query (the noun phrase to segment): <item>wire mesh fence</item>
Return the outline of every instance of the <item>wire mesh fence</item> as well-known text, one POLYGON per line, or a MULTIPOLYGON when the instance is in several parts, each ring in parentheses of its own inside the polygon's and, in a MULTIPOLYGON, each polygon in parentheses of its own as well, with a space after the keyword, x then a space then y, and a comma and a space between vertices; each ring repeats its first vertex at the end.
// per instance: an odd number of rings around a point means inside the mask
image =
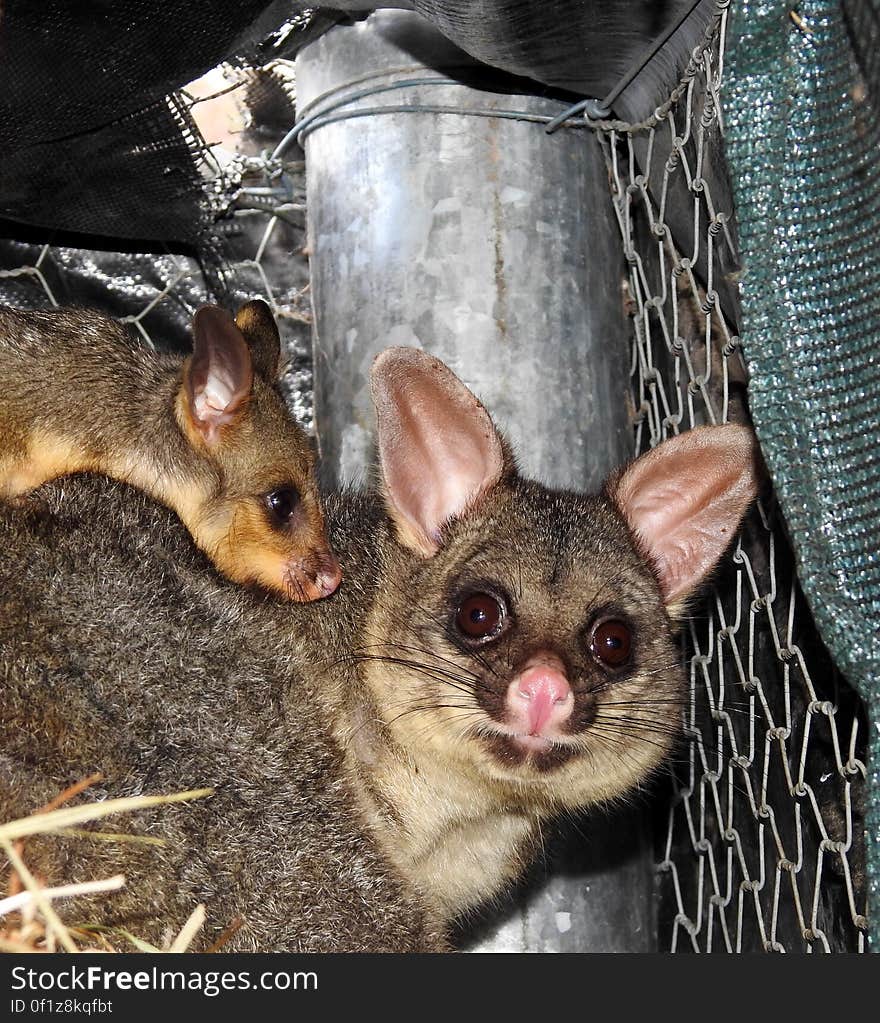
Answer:
POLYGON ((308 261, 305 245, 305 171, 302 152, 295 149, 289 159, 272 161, 267 155, 292 121, 294 105, 289 62, 279 61, 260 69, 224 66, 217 71, 208 88, 185 90, 172 101, 185 119, 196 118, 208 145, 199 155, 223 244, 220 255, 208 265, 195 256, 172 251, 113 251, 85 248, 57 234, 7 226, 0 244, 0 301, 26 309, 72 304, 90 305, 114 316, 145 344, 161 349, 186 349, 191 315, 202 302, 221 300, 231 308, 252 298, 262 298, 270 305, 279 325, 287 366, 280 384, 299 423, 311 429, 311 402, 310 307, 308 261))
MULTIPOLYGON (((680 758, 675 766, 671 802, 660 841, 660 941, 672 951, 865 951, 866 945, 864 837, 862 824, 867 726, 858 697, 837 674, 819 640, 799 588, 783 521, 768 488, 704 606, 692 609, 681 653, 689 672, 690 694, 680 758)), ((633 326, 631 369, 637 451, 696 425, 744 419, 746 370, 736 326, 736 248, 730 199, 718 161, 723 127, 720 103, 726 4, 719 4, 720 16, 705 44, 697 49, 676 96, 642 126, 608 122, 597 125, 605 153, 628 268, 627 287, 633 326), (688 225, 676 222, 670 196, 687 195, 688 225)))
MULTIPOLYGON (((836 672, 822 645, 800 593, 784 524, 768 488, 704 606, 691 609, 681 652, 690 678, 690 696, 667 809, 662 807, 659 847, 661 947, 677 950, 865 951, 866 922, 862 812, 866 723, 860 701, 836 672)), ((647 124, 634 126, 608 121, 596 126, 604 149, 626 263, 626 287, 633 328, 630 370, 637 451, 698 424, 745 419, 747 372, 737 331, 736 244, 730 199, 719 164, 725 3, 707 45, 697 49, 681 87, 647 124)), ((226 249, 218 273, 231 306, 257 296, 267 300, 278 320, 289 364, 282 384, 298 421, 311 427, 310 314, 305 226, 304 167, 300 153, 282 161, 268 155, 295 119, 290 65, 282 61, 261 69, 226 66, 211 86, 186 90, 173 100, 199 122, 210 146, 203 165, 226 249), (213 103, 222 120, 204 116, 213 103)), ((212 293, 208 275, 195 256, 171 252, 108 252, 72 246, 50 236, 11 232, 0 243, 0 301, 29 309, 75 302, 100 307, 117 317, 148 345, 181 347, 193 312, 212 293)))

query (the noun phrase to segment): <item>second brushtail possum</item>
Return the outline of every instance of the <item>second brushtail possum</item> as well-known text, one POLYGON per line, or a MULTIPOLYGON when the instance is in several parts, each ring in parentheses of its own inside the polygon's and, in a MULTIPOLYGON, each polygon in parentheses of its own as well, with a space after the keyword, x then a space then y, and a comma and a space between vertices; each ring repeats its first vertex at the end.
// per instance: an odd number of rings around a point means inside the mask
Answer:
POLYGON ((335 591, 341 574, 328 542, 314 472, 314 458, 308 438, 290 416, 275 385, 280 357, 280 337, 268 306, 258 300, 243 305, 235 318, 217 306, 202 306, 193 317, 193 353, 185 360, 138 346, 118 323, 96 312, 83 309, 24 311, 0 306, 0 499, 18 498, 50 479, 82 471, 102 473, 134 485, 177 512, 196 542, 223 574, 237 583, 258 585, 296 601, 314 600, 335 591))
POLYGON ((27 840, 24 858, 49 883, 124 872, 128 886, 108 901, 72 900, 61 909, 69 921, 97 918, 159 941, 203 901, 210 921, 200 940, 208 946, 234 917, 245 921, 226 946, 231 950, 422 950, 442 948, 445 929, 456 916, 501 892, 524 870, 548 819, 596 802, 611 803, 650 776, 676 742, 685 685, 673 631, 687 600, 727 547, 757 488, 753 442, 744 426, 707 427, 668 441, 621 471, 597 496, 550 489, 522 477, 484 407, 446 366, 419 350, 389 349, 372 370, 383 487, 381 494, 342 494, 327 500, 328 523, 347 578, 332 598, 303 606, 261 601, 209 574, 174 519, 139 494, 98 480, 45 489, 29 513, 0 516, 0 819, 24 815, 78 778, 100 769, 99 797, 213 787, 213 798, 132 816, 129 828, 165 840, 162 846, 53 837, 27 840), (95 531, 94 523, 109 511, 114 528, 95 531))

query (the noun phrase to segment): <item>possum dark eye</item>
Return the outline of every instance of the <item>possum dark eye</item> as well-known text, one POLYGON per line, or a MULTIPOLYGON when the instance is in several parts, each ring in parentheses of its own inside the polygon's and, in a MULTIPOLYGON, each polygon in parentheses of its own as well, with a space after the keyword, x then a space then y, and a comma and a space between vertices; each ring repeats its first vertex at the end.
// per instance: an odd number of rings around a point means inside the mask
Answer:
POLYGON ((495 636, 500 630, 503 624, 506 612, 504 605, 495 597, 487 593, 473 593, 461 601, 456 612, 455 623, 458 630, 466 637, 473 640, 483 640, 495 636))
POLYGON ((603 665, 613 668, 621 667, 628 662, 631 653, 632 639, 630 628, 621 620, 609 619, 599 622, 593 629, 590 639, 590 651, 593 657, 603 665))
POLYGON ((298 506, 300 498, 297 488, 290 486, 276 488, 265 496, 266 504, 272 518, 276 525, 286 525, 298 506))

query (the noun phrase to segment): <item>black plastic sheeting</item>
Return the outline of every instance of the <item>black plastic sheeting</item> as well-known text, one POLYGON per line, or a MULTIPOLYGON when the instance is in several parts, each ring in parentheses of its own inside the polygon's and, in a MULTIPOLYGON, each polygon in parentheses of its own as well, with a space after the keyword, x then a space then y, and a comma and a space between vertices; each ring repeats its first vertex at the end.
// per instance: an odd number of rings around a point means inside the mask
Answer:
POLYGON ((142 0, 44 0, 10 0, 4 7, 0 31, 0 216, 30 225, 118 238, 159 240, 201 246, 209 229, 211 211, 203 187, 201 140, 182 106, 167 98, 175 91, 232 55, 258 60, 261 42, 289 17, 292 5, 256 0, 193 2, 142 0))
MULTIPOLYGON (((202 247, 210 233, 213 212, 203 187, 201 142, 183 107, 167 97, 226 58, 258 64, 276 56, 292 56, 299 45, 337 19, 369 7, 363 2, 341 0, 333 9, 317 12, 288 0, 189 0, 94 0, 86 5, 79 0, 7 0, 0 25, 0 217, 35 226, 120 238, 158 240, 202 247)), ((415 9, 470 54, 498 68, 585 96, 604 97, 656 36, 695 6, 692 0, 478 0, 417 0, 387 5, 415 9)), ((646 115, 671 87, 711 16, 714 3, 702 0, 675 36, 618 100, 615 112, 629 121, 646 115)))
POLYGON ((201 246, 209 229, 210 214, 198 165, 201 153, 195 132, 182 109, 165 98, 243 45, 242 34, 267 6, 266 0, 239 0, 235 3, 182 3, 171 0, 159 6, 154 0, 93 0, 88 4, 71 0, 8 0, 0 25, 0 216, 29 225, 114 238, 147 239, 201 246))
POLYGON ((715 5, 711 0, 608 0, 548 0, 538 3, 521 0, 414 0, 411 6, 430 21, 445 35, 479 60, 502 69, 585 97, 604 98, 633 64, 637 64, 651 43, 687 14, 687 20, 626 91, 614 111, 627 121, 638 121, 646 117, 671 89, 711 20, 715 5))

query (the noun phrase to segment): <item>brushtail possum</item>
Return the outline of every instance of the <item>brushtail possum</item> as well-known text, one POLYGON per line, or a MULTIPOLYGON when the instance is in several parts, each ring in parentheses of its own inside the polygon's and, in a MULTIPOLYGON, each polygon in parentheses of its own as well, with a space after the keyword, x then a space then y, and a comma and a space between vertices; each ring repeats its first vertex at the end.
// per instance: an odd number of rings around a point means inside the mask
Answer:
POLYGON ((669 441, 630 464, 595 497, 547 488, 522 477, 484 407, 445 365, 419 350, 388 349, 373 366, 383 492, 331 496, 325 510, 346 581, 331 598, 303 606, 260 600, 209 573, 175 520, 141 494, 97 479, 47 489, 28 512, 0 514, 0 818, 22 816, 74 780, 100 769, 102 797, 213 786, 213 798, 132 816, 132 829, 166 840, 160 847, 60 838, 28 839, 24 857, 46 880, 83 879, 123 871, 129 884, 110 901, 75 900, 63 907, 68 920, 97 917, 153 939, 178 925, 198 900, 208 903, 207 945, 234 916, 246 921, 227 946, 231 950, 426 950, 442 948, 449 921, 506 888, 528 862, 546 819, 622 795, 651 775, 675 742, 685 685, 673 636, 675 618, 730 542, 757 488, 753 441, 744 426, 703 427, 669 441), (95 531, 94 521, 109 514, 114 528, 95 531))
POLYGON ((185 360, 136 346, 121 326, 111 319, 89 310, 20 311, 0 306, 0 498, 18 498, 52 478, 83 471, 102 473, 136 486, 175 511, 219 571, 235 582, 261 586, 299 602, 327 596, 340 583, 339 567, 326 538, 322 508, 314 477, 314 459, 307 436, 292 420, 275 388, 280 352, 279 334, 268 305, 254 300, 242 306, 235 318, 217 306, 202 306, 193 317, 193 353, 185 360))

